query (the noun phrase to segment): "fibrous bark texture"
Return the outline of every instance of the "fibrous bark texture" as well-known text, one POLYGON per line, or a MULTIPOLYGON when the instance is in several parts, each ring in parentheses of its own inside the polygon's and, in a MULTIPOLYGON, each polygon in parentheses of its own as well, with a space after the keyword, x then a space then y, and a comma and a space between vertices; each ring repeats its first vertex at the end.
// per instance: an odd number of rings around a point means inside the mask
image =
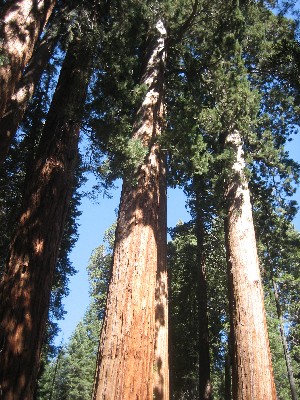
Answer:
POLYGON ((76 164, 80 123, 80 116, 85 99, 89 72, 89 58, 84 48, 73 44, 70 49, 64 62, 40 143, 33 171, 24 194, 22 211, 17 229, 11 244, 5 272, 0 286, 1 305, 0 320, 4 338, 4 346, 0 355, 0 382, 2 394, 1 400, 32 400, 39 366, 40 353, 49 304, 52 279, 64 227, 64 223, 73 187, 74 171, 76 164))
POLYGON ((165 56, 164 40, 166 32, 160 21, 157 25, 159 37, 151 51, 142 81, 149 88, 143 103, 138 112, 133 130, 133 137, 140 140, 150 150, 145 162, 138 170, 135 183, 129 180, 124 182, 118 218, 112 275, 109 291, 106 314, 100 342, 93 398, 99 400, 107 399, 114 400, 125 399, 129 400, 168 399, 168 352, 167 348, 168 336, 166 253, 166 175, 164 159, 156 143, 156 137, 161 133, 163 79, 165 56))
POLYGON ((11 97, 25 67, 30 59, 33 52, 34 46, 42 30, 49 18, 56 2, 55 0, 17 0, 12 2, 8 2, 0 11, 0 35, 1 39, 0 46, 0 55, 1 59, 0 70, 0 117, 2 117, 5 111, 7 102, 11 97))
POLYGON ((233 166, 226 194, 227 208, 228 212, 225 225, 226 243, 229 283, 231 323, 232 376, 232 382, 233 400, 260 399, 276 400, 276 394, 270 352, 264 305, 264 300, 258 260, 249 189, 244 173, 245 166, 240 133, 236 131, 228 135, 226 145, 234 152, 236 161, 233 166))
POLYGON ((29 102, 37 86, 51 56, 57 40, 53 37, 46 36, 38 45, 29 63, 24 74, 16 86, 15 91, 10 100, 7 101, 5 113, 1 119, 0 117, 0 165, 4 162, 9 149, 10 144, 26 111, 29 102))

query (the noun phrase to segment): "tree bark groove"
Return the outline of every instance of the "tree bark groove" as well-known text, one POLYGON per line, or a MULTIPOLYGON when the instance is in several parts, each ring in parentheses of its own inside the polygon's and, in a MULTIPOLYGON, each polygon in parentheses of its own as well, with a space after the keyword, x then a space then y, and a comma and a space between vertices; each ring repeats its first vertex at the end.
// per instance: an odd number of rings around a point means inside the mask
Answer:
POLYGON ((17 0, 2 7, 0 14, 0 20, 3 24, 0 27, 0 36, 3 40, 0 50, 0 54, 3 58, 3 63, 0 67, 0 117, 2 117, 5 111, 7 102, 11 97, 25 67, 30 59, 33 52, 34 46, 41 32, 49 18, 56 2, 55 0, 17 0))
POLYGON ((166 174, 164 157, 155 142, 162 130, 162 106, 163 80, 165 57, 165 30, 160 21, 157 25, 159 36, 155 45, 150 51, 142 81, 148 88, 143 104, 137 114, 133 130, 133 137, 140 140, 149 152, 144 164, 138 170, 135 184, 128 180, 124 182, 121 198, 115 244, 112 277, 109 290, 106 313, 100 341, 93 397, 94 400, 112 399, 143 400, 152 399, 167 400, 169 395, 168 388, 168 352, 167 348, 168 336, 166 253, 166 174))
POLYGON ((6 268, 0 287, 1 302, 0 321, 4 336, 4 346, 0 355, 0 384, 2 395, 1 400, 32 400, 38 372, 40 354, 49 305, 52 280, 64 227, 64 223, 73 188, 75 167, 77 158, 80 121, 80 115, 85 100, 89 73, 89 57, 81 46, 81 57, 77 57, 77 43, 68 52, 62 68, 59 80, 47 118, 31 177, 24 194, 22 210, 17 229, 11 244, 6 268), (74 109, 74 116, 69 115, 69 109, 74 109))
POLYGON ((226 243, 228 270, 231 322, 232 375, 233 379, 232 387, 234 400, 263 399, 276 400, 276 392, 272 367, 264 305, 264 299, 259 267, 249 190, 244 173, 245 166, 240 133, 236 131, 228 136, 226 145, 233 150, 236 160, 232 169, 232 176, 226 192, 227 210, 228 214, 225 223, 226 243))

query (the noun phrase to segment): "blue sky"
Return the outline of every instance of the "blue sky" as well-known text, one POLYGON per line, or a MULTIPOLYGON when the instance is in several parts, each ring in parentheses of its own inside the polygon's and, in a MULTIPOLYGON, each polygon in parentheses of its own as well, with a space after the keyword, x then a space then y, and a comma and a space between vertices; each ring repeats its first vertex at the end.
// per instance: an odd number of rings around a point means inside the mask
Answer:
MULTIPOLYGON (((67 313, 64 320, 60 321, 59 325, 61 329, 61 333, 56 340, 57 344, 67 340, 84 314, 89 302, 88 289, 88 283, 86 269, 91 254, 93 250, 102 243, 103 235, 105 231, 116 219, 116 210, 118 207, 120 197, 121 183, 118 188, 112 192, 113 197, 111 199, 100 197, 97 205, 87 198, 83 198, 81 208, 82 214, 79 220, 79 238, 71 254, 70 258, 74 266, 78 272, 71 280, 69 285, 70 293, 64 302, 67 313)), ((185 197, 182 191, 178 189, 168 189, 168 226, 173 228, 179 220, 186 221, 190 219, 189 214, 185 207, 185 197)), ((288 149, 292 158, 300 162, 300 134, 297 134, 293 142, 288 143, 288 149)), ((299 212, 295 222, 296 229, 300 230, 300 215, 299 212)), ((83 190, 88 190, 93 185, 93 178, 87 182, 87 187, 83 190)), ((300 205, 300 188, 295 197, 300 205)))

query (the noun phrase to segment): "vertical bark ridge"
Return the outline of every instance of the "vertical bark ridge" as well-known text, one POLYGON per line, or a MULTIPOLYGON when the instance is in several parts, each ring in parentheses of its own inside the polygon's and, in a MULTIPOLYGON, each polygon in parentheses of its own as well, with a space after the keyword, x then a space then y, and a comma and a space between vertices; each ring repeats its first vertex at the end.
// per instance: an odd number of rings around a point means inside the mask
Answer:
POLYGON ((0 10, 0 20, 2 24, 0 27, 0 35, 2 42, 0 49, 0 55, 4 58, 3 63, 0 67, 0 117, 2 117, 5 111, 7 102, 11 97, 26 65, 30 59, 33 52, 34 46, 40 34, 48 20, 54 7, 56 0, 18 0, 9 3, 0 10))
POLYGON ((149 55, 142 81, 148 88, 144 101, 136 116, 136 121, 133 127, 133 137, 140 140, 150 150, 144 164, 138 170, 135 184, 130 180, 124 181, 120 205, 114 252, 113 268, 107 303, 107 308, 100 341, 93 396, 93 400, 114 399, 142 400, 153 399, 153 391, 157 399, 168 399, 168 386, 167 335, 166 240, 166 177, 164 160, 159 151, 159 147, 155 142, 161 131, 161 117, 160 112, 162 104, 163 80, 165 57, 165 45, 164 40, 166 33, 160 20, 157 25, 159 36, 149 55))
POLYGON ((264 305, 264 299, 259 267, 249 190, 247 181, 244 172, 245 164, 240 133, 235 131, 227 137, 226 145, 233 150, 236 160, 232 169, 232 175, 226 192, 227 210, 227 216, 225 224, 229 285, 231 320, 231 335, 233 387, 233 400, 260 399, 276 400, 276 393, 272 367, 264 305))
POLYGON ((51 56, 57 41, 57 38, 46 36, 39 44, 30 61, 23 76, 17 85, 15 91, 10 100, 7 101, 6 110, 2 118, 0 118, 0 165, 4 162, 12 140, 16 133, 19 125, 24 115, 29 102, 37 86, 51 56))
POLYGON ((74 172, 77 158, 80 123, 80 116, 85 99, 89 74, 90 55, 84 47, 75 42, 70 48, 64 61, 59 80, 47 118, 31 177, 24 194, 22 210, 18 226, 10 247, 6 269, 1 282, 1 327, 5 336, 4 346, 0 355, 0 385, 2 393, 1 400, 32 400, 38 372, 40 354, 49 305, 51 286, 66 215, 73 188, 74 172), (75 115, 69 114, 72 109, 75 115))

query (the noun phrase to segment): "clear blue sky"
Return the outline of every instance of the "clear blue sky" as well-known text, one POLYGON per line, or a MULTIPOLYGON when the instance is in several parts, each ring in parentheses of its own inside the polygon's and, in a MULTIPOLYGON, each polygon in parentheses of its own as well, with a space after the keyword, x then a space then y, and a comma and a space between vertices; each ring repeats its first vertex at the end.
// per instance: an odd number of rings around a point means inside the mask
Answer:
MULTIPOLYGON (((116 212, 119 202, 121 186, 113 192, 113 199, 103 198, 99 197, 99 204, 95 204, 87 198, 83 198, 81 208, 82 214, 79 220, 79 239, 72 253, 70 258, 74 266, 79 272, 70 280, 70 294, 65 300, 65 308, 67 314, 64 320, 60 321, 59 325, 61 329, 61 333, 55 342, 60 345, 62 338, 65 342, 73 331, 76 325, 83 316, 89 302, 88 289, 88 285, 86 269, 92 250, 101 244, 105 230, 116 220, 116 212)), ((185 196, 181 190, 168 189, 168 226, 173 228, 179 220, 186 221, 190 219, 189 214, 185 207, 185 196)), ((288 148, 291 156, 300 163, 300 134, 295 137, 293 142, 289 143, 288 148)), ((296 229, 300 230, 300 215, 299 212, 295 222, 296 229)), ((300 190, 299 190, 295 197, 300 205, 300 190)), ((87 184, 87 190, 93 183, 92 178, 87 184)))

